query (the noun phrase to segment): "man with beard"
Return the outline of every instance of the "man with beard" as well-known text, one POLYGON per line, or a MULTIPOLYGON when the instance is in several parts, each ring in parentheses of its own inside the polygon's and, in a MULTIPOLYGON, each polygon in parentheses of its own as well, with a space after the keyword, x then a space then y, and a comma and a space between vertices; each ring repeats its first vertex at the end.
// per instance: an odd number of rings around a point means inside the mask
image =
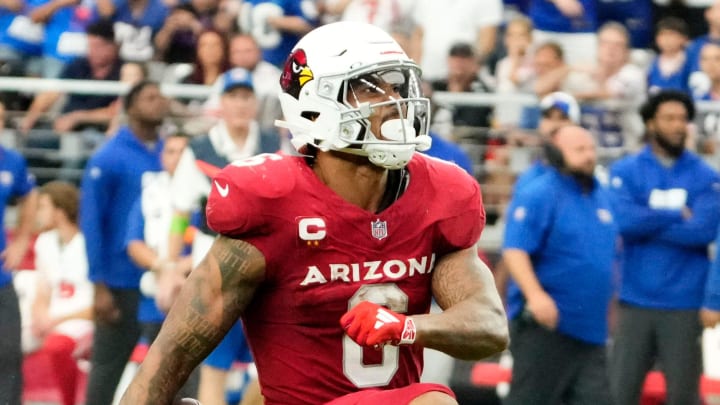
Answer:
POLYGON ((508 290, 508 314, 511 320, 511 350, 514 361, 512 385, 505 404, 609 404, 610 400, 606 370, 607 311, 612 294, 612 279, 618 230, 610 211, 609 197, 593 175, 596 163, 596 150, 592 134, 578 125, 558 128, 551 138, 553 143, 546 148, 548 165, 547 172, 517 191, 509 206, 502 258, 512 277, 508 290))
POLYGON ((86 400, 87 404, 110 405, 119 380, 140 334, 140 328, 137 317, 140 294, 139 287, 143 269, 131 261, 125 250, 128 216, 135 201, 141 196, 142 184, 147 184, 150 172, 161 171, 160 155, 162 148, 158 130, 168 112, 168 100, 161 94, 157 82, 143 81, 131 88, 124 98, 124 107, 127 115, 128 125, 123 127, 92 156, 86 167, 81 186, 80 225, 86 241, 89 277, 95 286, 94 310, 95 316, 95 330, 86 400))
POLYGON ((658 360, 667 382, 667 405, 698 404, 699 379, 701 374, 701 349, 699 341, 701 326, 699 315, 701 308, 716 307, 710 301, 718 294, 706 286, 709 265, 707 247, 715 238, 720 218, 720 176, 695 154, 685 149, 688 122, 694 117, 694 105, 686 94, 673 91, 664 91, 650 98, 640 111, 646 127, 646 147, 636 154, 623 158, 611 166, 611 201, 623 240, 622 275, 619 297, 618 321, 611 360, 611 384, 617 405, 638 404, 645 375, 658 360))
MULTIPOLYGON (((542 148, 549 144, 552 145, 553 141, 550 137, 557 133, 557 129, 566 126, 580 123, 580 108, 574 97, 567 93, 561 92, 554 92, 541 99, 539 107, 541 116, 537 128, 537 135, 529 139, 530 143, 539 143, 542 148)), ((525 170, 519 175, 514 184, 513 190, 520 189, 530 182, 546 173, 550 165, 546 160, 548 156, 543 156, 536 160, 525 170)))

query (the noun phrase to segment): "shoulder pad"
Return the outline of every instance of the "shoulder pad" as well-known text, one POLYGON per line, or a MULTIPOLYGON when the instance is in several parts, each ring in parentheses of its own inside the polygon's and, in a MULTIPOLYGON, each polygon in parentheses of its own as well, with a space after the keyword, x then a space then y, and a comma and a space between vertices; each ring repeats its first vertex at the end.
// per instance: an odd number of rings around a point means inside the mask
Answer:
POLYGON ((216 178, 224 175, 240 191, 264 198, 277 198, 288 194, 294 187, 298 172, 297 163, 303 164, 301 158, 272 153, 263 153, 249 158, 235 161, 229 164, 216 178))
POLYGON ((263 215, 270 205, 266 204, 267 200, 279 198, 287 195, 293 190, 298 174, 298 164, 304 164, 302 158, 273 154, 261 154, 249 158, 233 162, 227 166, 212 179, 211 189, 208 199, 206 210, 207 221, 210 228, 221 234, 236 235, 251 231, 262 225, 263 215))

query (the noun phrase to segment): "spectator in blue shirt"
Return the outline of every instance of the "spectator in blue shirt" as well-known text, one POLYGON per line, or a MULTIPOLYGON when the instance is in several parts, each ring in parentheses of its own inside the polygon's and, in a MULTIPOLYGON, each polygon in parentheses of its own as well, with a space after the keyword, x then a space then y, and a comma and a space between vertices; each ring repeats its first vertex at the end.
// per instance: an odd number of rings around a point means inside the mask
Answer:
POLYGON ((617 405, 637 405, 645 377, 657 358, 667 382, 667 405, 699 404, 699 383, 701 372, 700 324, 699 310, 710 303, 705 299, 706 283, 709 268, 708 245, 715 239, 720 221, 720 175, 695 154, 685 149, 688 125, 694 114, 694 106, 689 96, 683 92, 665 91, 653 96, 640 109, 646 129, 647 145, 640 151, 615 162, 610 168, 610 188, 613 207, 623 240, 622 271, 619 299, 618 319, 611 360, 611 383, 617 405))
POLYGON ((168 15, 168 10, 163 0, 98 0, 96 4, 97 12, 101 18, 106 18, 113 22, 116 40, 120 47, 119 52, 121 59, 125 61, 144 62, 152 60, 155 56, 154 37, 163 26, 168 15))
POLYGON ((508 292, 508 314, 511 320, 511 351, 514 360, 512 384, 505 405, 560 404, 610 404, 606 366, 607 314, 612 292, 612 278, 618 233, 611 211, 608 197, 593 175, 596 162, 594 138, 587 130, 577 126, 567 126, 558 130, 553 143, 555 157, 548 160, 553 163, 546 173, 518 192, 510 203, 502 254, 503 260, 512 277, 508 292))
POLYGON ((168 100, 161 94, 157 83, 144 81, 131 88, 124 100, 124 106, 128 119, 128 125, 123 127, 92 156, 86 167, 81 186, 80 226, 86 237, 90 280, 95 283, 95 333, 86 398, 88 404, 110 405, 118 382, 140 334, 140 329, 137 319, 138 303, 140 298, 139 283, 143 270, 131 261, 126 252, 125 245, 128 215, 133 205, 141 193, 141 187, 147 172, 161 171, 160 154, 162 144, 159 138, 158 129, 168 111, 168 100))

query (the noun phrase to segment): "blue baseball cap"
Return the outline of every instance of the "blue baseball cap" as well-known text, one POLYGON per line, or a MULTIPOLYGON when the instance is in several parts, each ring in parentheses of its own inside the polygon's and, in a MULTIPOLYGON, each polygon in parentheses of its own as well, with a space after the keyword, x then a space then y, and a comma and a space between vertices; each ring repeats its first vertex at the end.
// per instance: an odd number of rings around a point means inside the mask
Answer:
POLYGON ((540 102, 540 108, 543 115, 554 109, 558 110, 574 123, 577 124, 580 122, 580 108, 577 102, 573 96, 567 93, 561 92, 553 92, 543 98, 540 102))
POLYGON ((229 91, 239 87, 243 87, 254 91, 254 88, 252 78, 252 74, 247 70, 243 68, 234 68, 225 72, 222 76, 223 80, 223 84, 222 93, 225 93, 229 91))

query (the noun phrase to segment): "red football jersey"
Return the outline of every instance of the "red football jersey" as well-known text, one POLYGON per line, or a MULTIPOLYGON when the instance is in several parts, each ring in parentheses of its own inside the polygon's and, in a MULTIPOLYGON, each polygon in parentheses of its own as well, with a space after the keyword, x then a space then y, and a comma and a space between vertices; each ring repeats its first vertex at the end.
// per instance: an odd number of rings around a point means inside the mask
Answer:
POLYGON ((229 165, 215 177, 207 206, 207 222, 218 233, 247 240, 262 252, 266 261, 266 279, 256 293, 243 318, 247 336, 254 355, 266 404, 319 404, 364 388, 376 387, 397 388, 419 381, 422 369, 422 346, 387 346, 380 351, 361 347, 344 334, 338 320, 350 308, 363 300, 370 300, 404 314, 423 314, 429 311, 431 300, 431 280, 434 263, 446 253, 472 246, 480 236, 485 217, 478 183, 457 166, 416 153, 407 167, 411 179, 404 194, 380 214, 366 211, 343 200, 321 181, 302 157, 263 154, 229 165))

